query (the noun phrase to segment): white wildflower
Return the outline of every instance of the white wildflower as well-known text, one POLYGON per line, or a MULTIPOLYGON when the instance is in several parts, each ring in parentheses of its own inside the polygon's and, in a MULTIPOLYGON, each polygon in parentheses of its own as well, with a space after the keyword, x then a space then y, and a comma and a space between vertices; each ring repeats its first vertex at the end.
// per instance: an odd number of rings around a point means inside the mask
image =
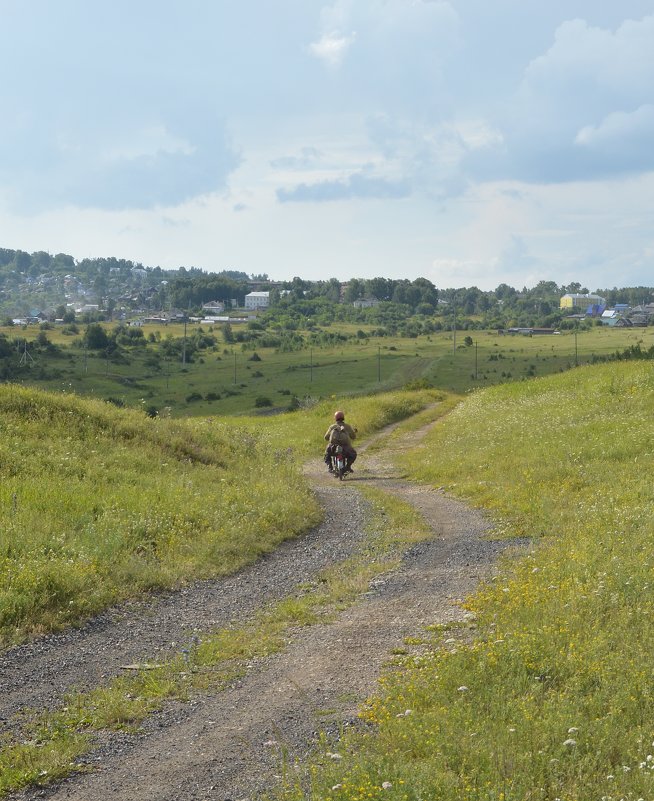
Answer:
POLYGON ((382 783, 382 788, 385 789, 391 789, 393 786, 392 782, 386 781, 382 783))
POLYGON ((570 739, 566 739, 563 743, 564 746, 573 747, 577 746, 576 740, 569 738, 570 739))

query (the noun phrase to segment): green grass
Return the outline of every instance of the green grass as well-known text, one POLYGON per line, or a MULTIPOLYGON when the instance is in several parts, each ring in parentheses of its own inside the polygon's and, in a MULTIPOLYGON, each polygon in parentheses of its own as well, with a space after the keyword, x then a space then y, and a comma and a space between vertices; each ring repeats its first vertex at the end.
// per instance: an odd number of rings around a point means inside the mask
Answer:
MULTIPOLYGON (((299 461, 310 455, 320 457, 324 449, 323 434, 334 411, 329 405, 298 413, 258 420, 207 418, 184 421, 153 419, 103 403, 6 385, 0 387, 0 644, 16 643, 31 634, 63 628, 122 599, 146 591, 179 585, 191 579, 229 574, 317 522, 322 512, 301 473, 299 461)), ((362 437, 421 409, 432 400, 433 392, 396 392, 352 402, 362 437)))
POLYGON ((183 651, 158 664, 115 679, 106 686, 84 693, 75 693, 68 697, 63 708, 50 712, 24 712, 19 741, 6 740, 0 749, 0 796, 29 785, 44 785, 79 768, 78 758, 91 749, 98 734, 107 730, 134 729, 167 699, 185 699, 195 693, 209 690, 218 691, 230 681, 245 674, 252 659, 261 658, 283 649, 297 628, 331 620, 336 613, 354 602, 361 593, 367 591, 371 578, 396 567, 404 548, 431 536, 431 531, 420 516, 409 506, 373 490, 366 490, 371 507, 370 521, 363 545, 353 556, 323 571, 314 582, 298 586, 296 593, 266 608, 242 626, 226 628, 194 638, 183 651))
POLYGON ((537 538, 526 557, 505 565, 502 574, 468 601, 471 621, 456 629, 437 627, 424 633, 421 651, 402 657, 399 668, 385 676, 379 695, 361 713, 374 731, 349 735, 337 746, 326 744, 313 770, 310 788, 290 786, 280 794, 286 799, 408 799, 460 799, 480 801, 651 799, 654 795, 654 697, 653 681, 654 547, 653 503, 654 374, 648 364, 616 364, 573 371, 553 378, 496 388, 474 395, 456 408, 405 461, 405 468, 418 479, 439 485, 490 510, 505 536, 531 536, 537 538), (343 758, 335 762, 326 753, 337 748, 343 758))
MULTIPOLYGON (((59 357, 35 352, 35 364, 22 368, 19 379, 24 385, 106 399, 111 397, 133 408, 155 407, 163 415, 178 417, 253 413, 258 399, 266 398, 274 409, 285 409, 295 396, 299 399, 374 393, 396 389, 413 380, 424 378, 439 389, 460 393, 486 386, 555 373, 641 342, 645 348, 654 344, 654 329, 620 329, 598 328, 577 334, 564 333, 559 336, 502 336, 494 332, 469 332, 476 344, 467 348, 463 343, 466 332, 457 331, 457 348, 454 352, 451 331, 412 338, 390 337, 353 338, 334 347, 317 347, 281 354, 272 349, 256 347, 261 362, 251 362, 252 350, 242 351, 240 344, 225 346, 219 328, 213 330, 218 344, 197 354, 195 362, 183 366, 179 360, 161 360, 158 368, 149 361, 160 351, 157 343, 142 347, 127 348, 125 359, 108 362, 102 355, 71 346, 76 337, 64 336, 58 328, 46 332, 49 338, 64 349, 59 357), (186 400, 196 394, 200 399, 186 400)), ((160 330, 145 328, 145 332, 178 339, 183 336, 183 326, 172 325, 160 330)), ((36 338, 37 330, 0 329, 11 339, 36 338)), ((353 326, 334 325, 325 331, 354 335, 353 326)), ((191 336, 195 328, 189 325, 187 334, 191 336)), ((17 349, 16 364, 21 358, 17 349)))
POLYGON ((251 431, 265 432, 267 437, 279 447, 292 446, 295 453, 306 458, 314 456, 324 450, 323 435, 333 419, 333 414, 337 407, 345 411, 347 421, 357 428, 356 445, 370 435, 393 423, 409 419, 435 403, 446 403, 447 395, 438 390, 391 391, 378 395, 341 398, 334 396, 319 402, 302 412, 279 416, 238 418, 238 422, 243 424, 251 431))
POLYGON ((197 421, 192 431, 183 421, 155 420, 102 403, 8 386, 0 387, 0 641, 7 643, 22 639, 26 634, 61 628, 132 594, 179 584, 190 579, 229 573, 319 520, 318 504, 299 478, 297 466, 286 453, 276 450, 264 435, 256 436, 214 420, 197 421))

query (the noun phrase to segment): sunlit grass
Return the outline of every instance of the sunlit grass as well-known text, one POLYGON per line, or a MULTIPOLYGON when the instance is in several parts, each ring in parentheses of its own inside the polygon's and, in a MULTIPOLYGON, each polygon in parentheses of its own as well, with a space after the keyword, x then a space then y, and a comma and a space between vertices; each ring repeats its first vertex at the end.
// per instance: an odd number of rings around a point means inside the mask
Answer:
POLYGON ((460 799, 485 801, 651 799, 654 795, 654 696, 651 658, 654 648, 651 620, 654 613, 654 541, 653 504, 654 374, 649 364, 620 364, 579 370, 535 382, 495 388, 469 398, 430 434, 426 442, 403 463, 416 478, 440 485, 490 510, 504 536, 534 536, 534 544, 527 557, 505 565, 503 574, 468 602, 475 637, 436 627, 425 635, 432 647, 405 658, 398 671, 386 675, 379 695, 361 713, 375 733, 351 735, 338 745, 339 761, 328 756, 336 746, 326 745, 308 787, 289 786, 283 794, 286 799, 460 799))
MULTIPOLYGON (((179 585, 191 579, 229 574, 317 522, 322 512, 299 471, 304 457, 323 454, 323 434, 333 415, 332 402, 292 415, 261 420, 206 418, 183 421, 152 419, 99 402, 6 386, 0 387, 0 643, 16 642, 30 634, 62 628, 138 592, 179 585)), ((362 438, 392 421, 405 418, 434 400, 433 392, 403 392, 353 399, 351 407, 362 438)))
POLYGON ((334 411, 338 408, 345 410, 347 421, 357 428, 357 443, 388 425, 409 418, 435 403, 443 403, 447 396, 439 390, 418 390, 390 392, 371 396, 357 396, 344 399, 335 396, 311 406, 301 413, 266 418, 256 417, 240 418, 250 429, 266 433, 269 438, 280 446, 291 445, 296 453, 303 457, 320 454, 324 449, 323 435, 333 419, 334 411))
POLYGON ((266 437, 229 430, 210 419, 191 427, 180 421, 150 420, 141 414, 118 410, 106 404, 5 386, 0 388, 0 641, 15 642, 30 633, 60 628, 137 592, 180 584, 190 579, 229 573, 318 521, 321 513, 307 486, 300 480, 297 464, 283 451, 277 451, 266 437))
MULTIPOLYGON (((640 343, 645 350, 654 343, 654 328, 622 329, 603 327, 585 331, 533 337, 501 335, 494 331, 457 332, 456 347, 450 330, 412 337, 373 335, 373 327, 336 323, 321 330, 326 334, 350 337, 335 344, 327 343, 290 352, 254 345, 261 361, 250 362, 253 352, 250 345, 225 344, 220 326, 201 326, 204 333, 215 337, 215 344, 197 353, 193 361, 182 364, 181 359, 164 357, 160 342, 170 337, 180 341, 184 333, 184 325, 144 326, 143 333, 156 339, 145 347, 127 347, 120 358, 107 359, 102 351, 85 351, 79 345, 80 336, 66 336, 58 326, 43 333, 61 348, 60 354, 47 354, 33 347, 34 363, 18 368, 25 337, 32 343, 39 333, 37 327, 0 329, 16 345, 15 380, 44 389, 118 401, 134 408, 154 407, 161 414, 176 417, 254 413, 258 408, 284 410, 297 398, 347 397, 353 394, 384 392, 399 388, 416 379, 426 379, 435 387, 450 392, 463 393, 477 388, 560 372, 640 343), (264 398, 270 407, 256 407, 264 398), (464 345, 466 335, 471 337, 472 345, 464 345)), ((187 336, 191 338, 199 326, 188 326, 187 336)), ((110 332, 118 324, 103 324, 110 332)))
POLYGON ((261 659, 284 648, 298 628, 319 623, 328 623, 342 609, 353 603, 360 594, 366 591, 372 578, 397 566, 403 549, 430 536, 431 531, 419 514, 403 502, 391 499, 374 490, 366 490, 370 506, 370 519, 362 546, 349 558, 324 570, 315 581, 298 585, 295 593, 263 609, 243 625, 190 635, 186 647, 161 663, 142 667, 89 692, 71 694, 61 709, 45 713, 36 711, 24 713, 19 742, 8 740, 0 746, 0 796, 27 785, 44 784, 80 768, 77 759, 93 747, 94 737, 102 730, 133 730, 154 710, 170 699, 185 699, 197 692, 218 691, 230 681, 246 673, 253 659, 261 659))

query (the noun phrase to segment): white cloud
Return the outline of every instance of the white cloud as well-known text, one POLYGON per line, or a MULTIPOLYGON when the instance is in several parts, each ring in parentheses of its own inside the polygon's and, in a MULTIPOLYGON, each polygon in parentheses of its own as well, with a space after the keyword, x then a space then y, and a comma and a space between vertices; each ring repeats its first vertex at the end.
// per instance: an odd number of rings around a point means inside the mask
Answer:
POLYGON ((309 45, 309 51, 315 56, 324 62, 330 67, 335 68, 341 65, 347 51, 357 38, 355 33, 345 36, 336 32, 332 32, 324 35, 319 41, 309 45))
POLYGON ((603 151, 628 150, 636 143, 642 143, 651 148, 652 140, 654 136, 654 105, 647 104, 630 113, 621 111, 610 113, 597 125, 586 126, 580 130, 575 139, 576 144, 603 151))
POLYGON ((553 43, 545 53, 533 59, 526 69, 518 91, 505 115, 500 106, 496 122, 503 131, 506 145, 500 159, 491 164, 476 162, 474 169, 487 169, 496 177, 519 177, 531 181, 563 181, 600 178, 612 172, 651 169, 654 159, 642 139, 650 135, 652 123, 651 110, 654 103, 654 15, 638 20, 626 20, 614 30, 592 26, 580 19, 563 22, 557 29, 553 43), (618 136, 627 136, 620 146, 618 136))

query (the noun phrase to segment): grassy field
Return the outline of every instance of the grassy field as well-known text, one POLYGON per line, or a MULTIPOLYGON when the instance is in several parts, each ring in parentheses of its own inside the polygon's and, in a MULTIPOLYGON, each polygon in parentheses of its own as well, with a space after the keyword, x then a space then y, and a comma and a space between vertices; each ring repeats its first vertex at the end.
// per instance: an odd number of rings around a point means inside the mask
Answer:
POLYGON ((534 538, 526 557, 505 564, 504 572, 469 601, 470 621, 455 628, 432 627, 406 646, 414 652, 386 676, 379 694, 361 714, 373 727, 372 732, 347 736, 338 746, 328 745, 315 767, 312 788, 287 787, 284 799, 333 799, 337 801, 445 799, 473 801, 556 801, 634 801, 654 798, 654 630, 654 536, 653 509, 654 374, 650 364, 631 363, 582 368, 551 378, 493 388, 471 397, 457 407, 418 450, 406 458, 405 467, 416 479, 436 484, 487 509, 497 521, 499 535, 534 538), (337 748, 340 759, 327 756, 337 748))
MULTIPOLYGON (((216 345, 198 354, 194 363, 152 358, 158 353, 159 344, 127 349, 124 359, 110 361, 96 353, 71 346, 75 337, 65 336, 56 328, 46 332, 49 339, 63 347, 62 355, 42 355, 35 351, 35 360, 22 368, 17 380, 25 385, 105 399, 111 398, 132 408, 154 407, 161 415, 179 417, 251 413, 259 408, 285 409, 297 398, 302 402, 336 395, 365 394, 396 389, 416 379, 425 379, 437 388, 458 393, 485 386, 555 373, 641 342, 644 348, 654 344, 654 328, 630 329, 595 328, 584 332, 532 337, 500 335, 495 332, 471 332, 472 346, 463 345, 466 332, 457 332, 456 351, 451 332, 413 338, 387 337, 353 338, 334 347, 318 347, 282 354, 271 348, 256 348, 261 361, 252 361, 253 352, 236 345, 225 346, 220 330, 203 329, 217 337, 216 345)), ((37 336, 37 328, 19 329, 0 329, 17 344, 16 361, 21 357, 19 342, 23 336, 31 341, 37 336)), ((160 338, 184 336, 182 325, 171 325, 165 328, 145 327, 144 332, 160 338)), ((332 330, 357 336, 352 327, 336 327, 332 330)), ((189 325, 187 335, 192 336, 194 329, 189 325)))
MULTIPOLYGON (((323 453, 323 434, 334 410, 326 404, 307 413, 293 413, 247 426, 245 421, 208 418, 180 421, 146 417, 136 412, 118 409, 107 403, 6 385, 0 387, 0 644, 15 642, 30 634, 64 627, 126 597, 146 590, 177 585, 191 579, 229 573, 317 522, 321 510, 299 473, 298 458, 323 453)), ((389 393, 358 401, 353 407, 362 436, 420 409, 433 400, 433 392, 389 393)))

